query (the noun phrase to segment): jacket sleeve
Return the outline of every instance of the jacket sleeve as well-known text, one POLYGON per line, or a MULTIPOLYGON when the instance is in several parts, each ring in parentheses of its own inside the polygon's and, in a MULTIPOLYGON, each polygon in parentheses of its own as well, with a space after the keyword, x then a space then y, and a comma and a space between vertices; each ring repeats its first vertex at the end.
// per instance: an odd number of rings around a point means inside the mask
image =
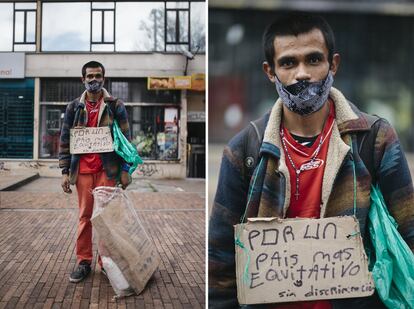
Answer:
POLYGON ((413 184, 408 164, 396 132, 392 126, 385 120, 381 120, 381 124, 377 136, 375 146, 374 161, 376 165, 376 178, 390 213, 394 217, 398 224, 398 228, 400 233, 413 252, 414 250, 414 203, 413 184))
POLYGON ((224 150, 221 165, 217 189, 215 198, 211 213, 209 225, 209 246, 208 250, 209 260, 209 308, 233 308, 238 307, 236 283, 235 262, 234 225, 240 222, 240 219, 244 211, 247 199, 248 183, 243 179, 245 138, 245 132, 242 131, 230 141, 224 150))
POLYGON ((65 168, 69 169, 71 161, 70 146, 70 130, 72 126, 74 119, 75 112, 74 107, 75 104, 72 102, 67 105, 64 117, 63 125, 62 126, 60 135, 59 154, 59 168, 65 168))

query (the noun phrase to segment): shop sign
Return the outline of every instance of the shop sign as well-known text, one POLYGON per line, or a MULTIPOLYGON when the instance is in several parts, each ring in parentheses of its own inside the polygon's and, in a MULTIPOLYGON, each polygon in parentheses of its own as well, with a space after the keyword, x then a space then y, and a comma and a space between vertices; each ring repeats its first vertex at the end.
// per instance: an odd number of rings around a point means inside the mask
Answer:
POLYGON ((205 75, 204 73, 201 73, 197 74, 193 74, 191 77, 192 80, 191 85, 191 90, 198 91, 205 91, 205 75))
POLYGON ((187 122, 205 122, 205 112, 203 111, 189 111, 187 114, 187 122))
POLYGON ((149 90, 178 90, 191 89, 191 83, 192 81, 191 76, 174 76, 172 77, 148 77, 147 88, 149 90))
POLYGON ((0 53, 0 79, 20 79, 25 77, 25 53, 15 52, 11 53, 0 53))
POLYGON ((345 216, 317 219, 300 219, 252 218, 245 224, 235 225, 237 294, 240 304, 250 304, 305 301, 327 299, 365 297, 374 294, 375 288, 371 274, 368 270, 368 263, 359 229, 358 220, 352 216, 345 216))

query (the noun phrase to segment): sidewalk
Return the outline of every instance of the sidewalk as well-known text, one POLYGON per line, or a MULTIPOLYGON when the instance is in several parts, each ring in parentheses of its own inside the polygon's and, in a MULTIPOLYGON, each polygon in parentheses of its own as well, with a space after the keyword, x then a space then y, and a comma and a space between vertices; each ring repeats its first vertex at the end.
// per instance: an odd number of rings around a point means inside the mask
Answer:
POLYGON ((96 262, 96 245, 94 250, 93 272, 84 282, 77 284, 69 283, 68 278, 76 264, 75 247, 77 216, 77 196, 75 191, 71 196, 60 192, 60 178, 40 178, 14 191, 0 191, 0 308, 205 308, 205 180, 136 180, 127 190, 139 215, 161 256, 161 263, 147 287, 141 295, 115 301, 113 291, 106 277, 102 275, 96 262))

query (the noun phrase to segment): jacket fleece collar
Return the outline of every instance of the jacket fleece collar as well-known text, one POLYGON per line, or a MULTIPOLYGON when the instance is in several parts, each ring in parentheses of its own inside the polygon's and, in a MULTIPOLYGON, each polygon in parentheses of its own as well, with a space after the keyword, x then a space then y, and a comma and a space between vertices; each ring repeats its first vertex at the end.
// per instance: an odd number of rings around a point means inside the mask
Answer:
MULTIPOLYGON (((103 97, 105 101, 113 99, 113 98, 105 88, 102 88, 103 96, 103 97)), ((86 89, 82 94, 79 100, 80 103, 85 103, 87 93, 86 89)))
MULTIPOLYGON (((349 102, 347 100, 343 94, 338 90, 332 86, 329 97, 334 101, 336 117, 335 121, 340 134, 341 135, 352 132, 369 130, 371 126, 364 114, 363 114, 349 102)), ((280 155, 280 150, 281 142, 279 133, 282 116, 282 109, 283 105, 281 99, 279 98, 274 105, 270 113, 269 119, 265 130, 261 152, 273 153, 275 155, 279 157, 280 155)))
MULTIPOLYGON (((321 209, 321 217, 323 217, 326 211, 326 207, 332 188, 335 177, 343 161, 350 150, 349 141, 344 141, 342 135, 352 131, 358 131, 369 130, 370 127, 367 120, 363 114, 351 104, 347 101, 343 94, 338 90, 332 87, 329 96, 334 102, 336 115, 335 124, 333 128, 327 155, 325 170, 322 184, 321 209)), ((278 159, 279 163, 278 169, 284 176, 286 180, 285 194, 285 198, 283 210, 283 216, 285 216, 289 205, 291 192, 289 172, 285 160, 284 152, 281 150, 280 127, 282 116, 282 103, 279 98, 270 112, 269 120, 265 130, 263 141, 260 152, 261 156, 265 153, 272 155, 278 159)))
MULTIPOLYGON (((88 114, 86 110, 86 106, 85 102, 87 93, 86 89, 82 94, 79 100, 80 103, 83 104, 83 108, 85 112, 85 123, 87 123, 87 120, 88 114)), ((115 100, 109 93, 105 88, 102 88, 104 102, 111 101, 115 100)), ((106 104, 101 104, 99 111, 98 120, 98 125, 99 125, 102 115, 106 107, 106 104)))

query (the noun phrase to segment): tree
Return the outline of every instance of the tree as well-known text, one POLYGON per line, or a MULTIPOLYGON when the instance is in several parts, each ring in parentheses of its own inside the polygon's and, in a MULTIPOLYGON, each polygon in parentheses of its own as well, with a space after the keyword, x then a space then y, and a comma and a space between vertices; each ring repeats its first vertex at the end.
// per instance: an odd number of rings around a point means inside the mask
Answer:
MULTIPOLYGON (((165 28, 166 26, 167 37, 171 37, 175 35, 175 20, 169 17, 167 20, 167 25, 165 25, 165 8, 153 8, 149 14, 149 18, 140 22, 139 30, 145 32, 148 40, 145 40, 145 50, 164 51, 165 41, 165 28)), ((205 50, 205 25, 201 19, 194 18, 190 24, 190 28, 188 30, 191 40, 191 51, 201 50, 205 50), (192 26, 195 29, 191 29, 192 26)), ((170 45, 167 51, 179 51, 188 50, 188 45, 186 48, 183 43, 182 45, 170 45)), ((184 24, 180 21, 180 33, 184 33, 184 24)))

